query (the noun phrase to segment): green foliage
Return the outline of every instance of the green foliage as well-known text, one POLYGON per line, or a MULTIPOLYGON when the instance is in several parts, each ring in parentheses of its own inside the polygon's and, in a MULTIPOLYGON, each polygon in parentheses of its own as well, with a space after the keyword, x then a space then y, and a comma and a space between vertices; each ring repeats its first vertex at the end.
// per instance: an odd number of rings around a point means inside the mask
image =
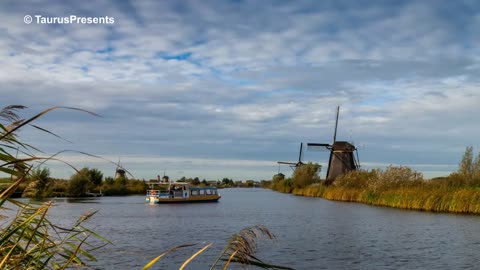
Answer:
POLYGON ((68 186, 68 194, 73 197, 83 197, 88 192, 100 191, 100 187, 102 184, 103 177, 103 173, 99 170, 95 168, 92 169, 85 167, 71 176, 68 186))
POLYGON ((466 149, 462 157, 458 170, 450 175, 445 181, 451 186, 467 186, 480 187, 480 151, 477 155, 473 160, 473 147, 469 146, 466 149))
POLYGON ((117 196, 128 195, 129 193, 127 188, 126 185, 119 184, 117 183, 112 184, 114 185, 109 185, 103 186, 103 188, 102 190, 104 195, 109 196, 117 196))
POLYGON ((234 181, 232 180, 234 179, 224 178, 222 180, 222 185, 225 187, 234 187, 235 185, 234 181))
POLYGON ((275 183, 281 181, 285 179, 285 175, 283 173, 279 173, 277 174, 276 174, 272 177, 272 181, 275 183))
POLYGON ((471 179, 473 176, 473 148, 474 147, 471 146, 467 147, 460 163, 458 173, 463 177, 466 179, 471 179))
POLYGON ((272 181, 271 187, 273 190, 285 193, 290 193, 293 191, 294 187, 294 183, 293 179, 289 178, 285 179, 281 179, 283 180, 277 179, 276 181, 272 181))
POLYGON ((125 186, 127 182, 127 180, 126 176, 120 176, 115 179, 115 184, 119 186, 125 186))
POLYGON ((318 174, 320 171, 321 167, 322 166, 316 163, 309 162, 309 163, 301 165, 302 166, 297 166, 293 174, 293 182, 294 188, 302 188, 318 182, 320 181, 320 178, 318 174))
POLYGON ((472 179, 470 184, 474 186, 480 186, 480 152, 479 152, 476 157, 473 163, 473 168, 472 179))
POLYGON ((120 196, 127 195, 140 194, 145 195, 147 187, 146 182, 142 180, 131 179, 125 180, 125 184, 115 181, 111 177, 107 177, 101 187, 102 192, 106 196, 120 196))
POLYGON ((193 185, 199 185, 200 183, 200 181, 198 177, 195 177, 192 182, 193 185))
POLYGON ((103 177, 103 173, 99 170, 94 168, 88 170, 88 175, 91 182, 94 186, 100 186, 102 183, 103 177))
POLYGON ((71 177, 68 186, 68 192, 69 196, 74 197, 83 197, 93 185, 89 177, 90 176, 88 168, 83 168, 71 177))
POLYGON ((106 177, 105 179, 105 183, 108 185, 112 185, 116 182, 115 181, 113 177, 106 177))

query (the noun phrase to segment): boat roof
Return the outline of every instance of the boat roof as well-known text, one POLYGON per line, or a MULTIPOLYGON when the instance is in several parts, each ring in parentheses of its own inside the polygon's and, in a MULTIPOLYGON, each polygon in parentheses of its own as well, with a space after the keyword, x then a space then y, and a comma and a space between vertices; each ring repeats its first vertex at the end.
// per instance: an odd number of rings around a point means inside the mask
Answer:
POLYGON ((148 182, 148 184, 155 185, 173 185, 188 186, 191 188, 189 189, 194 189, 198 190, 205 189, 217 189, 217 187, 197 187, 193 186, 189 183, 185 182, 148 182))
POLYGON ((183 182, 157 182, 151 181, 147 183, 150 184, 157 184, 172 185, 190 185, 189 183, 183 182))

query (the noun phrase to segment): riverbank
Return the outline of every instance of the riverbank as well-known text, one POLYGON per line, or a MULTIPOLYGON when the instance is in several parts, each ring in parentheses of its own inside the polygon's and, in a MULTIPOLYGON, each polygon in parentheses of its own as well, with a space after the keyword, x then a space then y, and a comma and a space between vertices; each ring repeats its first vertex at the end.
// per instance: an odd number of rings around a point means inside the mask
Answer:
POLYGON ((331 186, 325 186, 321 180, 304 187, 295 187, 295 181, 291 179, 274 180, 269 188, 276 191, 302 196, 319 197, 330 200, 364 203, 365 204, 423 211, 476 214, 480 214, 480 186, 476 179, 466 179, 460 175, 455 173, 447 177, 424 180, 421 174, 406 167, 389 167, 384 171, 380 170, 364 171, 354 171, 335 180, 331 186))
POLYGON ((416 188, 403 188, 381 191, 377 192, 369 190, 363 190, 351 188, 335 187, 326 187, 322 185, 315 185, 304 188, 292 190, 292 194, 302 196, 315 197, 319 197, 330 200, 363 203, 371 205, 384 206, 405 209, 426 211, 476 214, 480 214, 480 189, 462 188, 451 190, 416 188))

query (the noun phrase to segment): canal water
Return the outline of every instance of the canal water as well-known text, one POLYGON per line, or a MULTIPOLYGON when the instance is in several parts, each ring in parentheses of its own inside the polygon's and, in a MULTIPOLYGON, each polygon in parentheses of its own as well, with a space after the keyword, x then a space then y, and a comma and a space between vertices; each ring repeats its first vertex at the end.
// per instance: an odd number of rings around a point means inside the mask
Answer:
MULTIPOLYGON (((199 243, 194 247, 178 250, 169 254, 156 263, 152 269, 178 269, 184 260, 204 245, 213 242, 213 246, 194 260, 186 269, 207 269, 226 244, 231 235, 248 226, 265 225, 276 237, 276 241, 264 240, 259 241, 257 256, 267 262, 299 269, 478 269, 480 262, 480 216, 429 213, 371 206, 353 203, 335 202, 317 198, 310 198, 283 194, 264 189, 224 189, 220 191, 222 197, 218 203, 152 205, 144 204, 144 196, 107 197, 78 200, 66 199, 57 199, 50 217, 61 224, 71 224, 82 213, 89 210, 99 211, 86 225, 112 241, 114 245, 109 245, 95 252, 98 261, 89 264, 95 269, 141 269, 144 265, 167 249, 184 244, 199 243)), ((243 269, 234 265, 228 269, 243 269)))

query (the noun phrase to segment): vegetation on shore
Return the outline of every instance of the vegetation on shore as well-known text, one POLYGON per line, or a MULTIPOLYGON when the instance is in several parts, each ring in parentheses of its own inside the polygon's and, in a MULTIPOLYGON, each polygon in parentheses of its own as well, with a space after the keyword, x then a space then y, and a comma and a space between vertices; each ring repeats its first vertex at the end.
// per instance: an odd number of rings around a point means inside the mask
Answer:
MULTIPOLYGON (((83 197, 88 196, 88 193, 100 193, 105 196, 145 195, 150 180, 138 179, 130 179, 126 177, 104 177, 102 172, 98 169, 85 167, 77 171, 68 179, 51 178, 50 171, 47 167, 33 169, 32 171, 17 189, 15 195, 18 197, 25 197, 37 199, 60 197, 83 197)), ((192 186, 203 187, 211 186, 219 188, 229 188, 242 187, 247 188, 264 186, 265 181, 258 182, 253 180, 241 181, 234 181, 228 178, 223 178, 222 181, 217 180, 208 181, 204 179, 200 181, 198 177, 192 178, 181 177, 178 181, 190 183, 192 186)), ((9 176, 5 178, 0 178, 0 192, 14 182, 9 176)))
POLYGON ((286 179, 280 175, 274 175, 269 187, 277 191, 305 196, 320 197, 331 200, 358 202, 375 205, 417 210, 441 212, 467 213, 480 214, 480 153, 473 159, 473 147, 467 147, 457 171, 445 177, 439 177, 431 179, 424 179, 422 174, 410 168, 402 166, 389 166, 384 170, 378 169, 353 171, 339 177, 329 186, 324 185, 322 181, 318 180, 318 170, 313 173, 315 164, 308 164, 298 167, 294 173, 292 178, 286 179))

